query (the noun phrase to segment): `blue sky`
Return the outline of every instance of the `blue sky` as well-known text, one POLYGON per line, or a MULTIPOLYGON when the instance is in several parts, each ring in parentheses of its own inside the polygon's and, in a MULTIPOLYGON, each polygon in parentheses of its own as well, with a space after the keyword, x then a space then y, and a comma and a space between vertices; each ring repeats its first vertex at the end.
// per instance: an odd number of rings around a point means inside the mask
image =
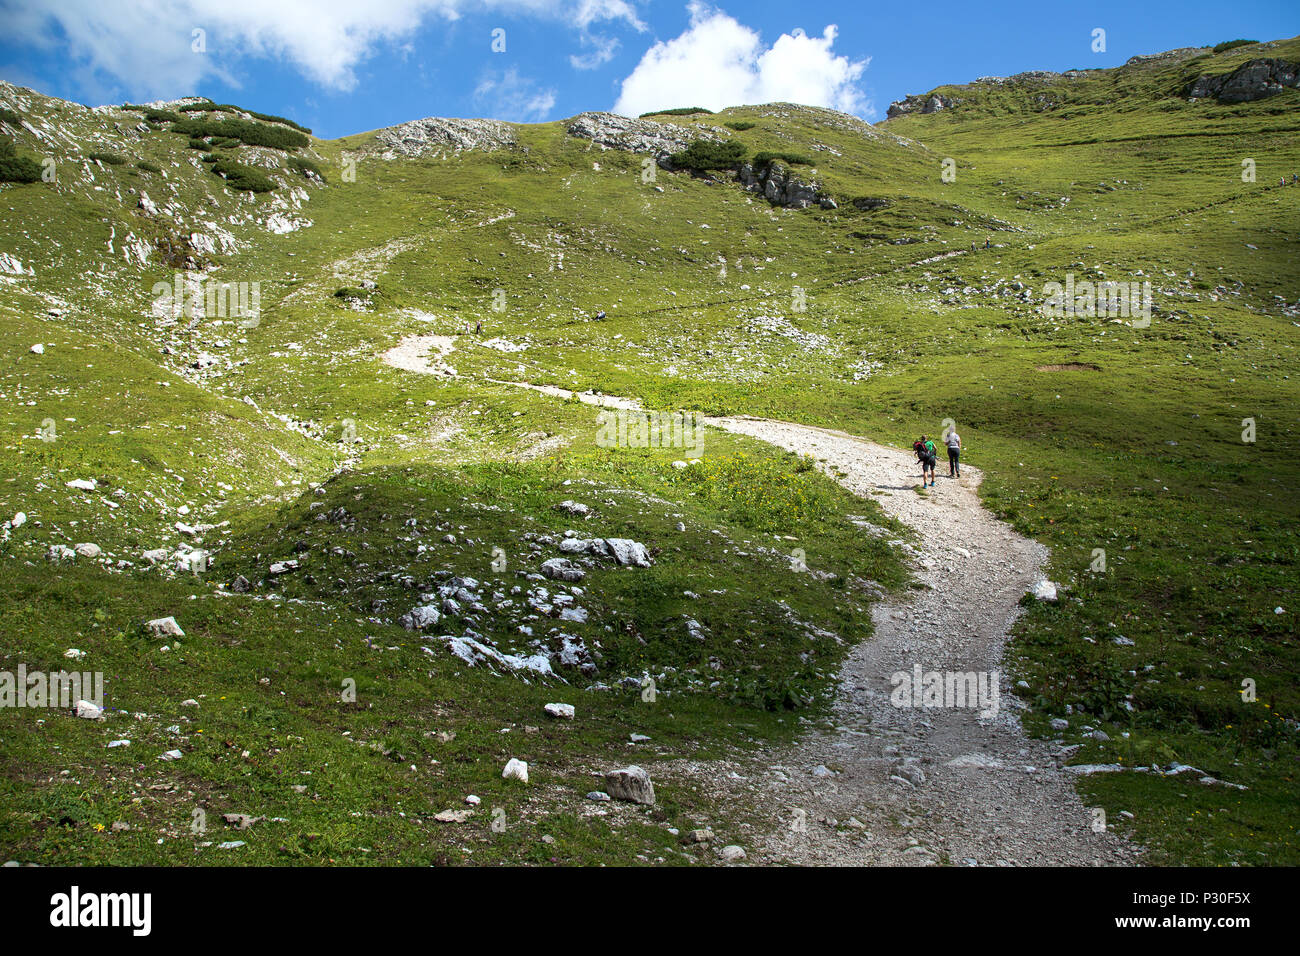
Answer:
POLYGON ((1132 55, 1238 38, 1275 39, 1300 34, 1295 0, 1253 2, 1106 2, 1075 6, 1050 2, 914 3, 662 0, 136 0, 0 0, 0 79, 91 105, 199 95, 293 118, 330 138, 427 116, 488 116, 517 121, 557 120, 591 108, 634 113, 687 104, 713 108, 779 99, 835 107, 871 120, 882 119, 890 101, 946 83, 1031 70, 1118 66, 1132 55), (1104 30, 1105 52, 1093 50, 1096 29, 1104 30))

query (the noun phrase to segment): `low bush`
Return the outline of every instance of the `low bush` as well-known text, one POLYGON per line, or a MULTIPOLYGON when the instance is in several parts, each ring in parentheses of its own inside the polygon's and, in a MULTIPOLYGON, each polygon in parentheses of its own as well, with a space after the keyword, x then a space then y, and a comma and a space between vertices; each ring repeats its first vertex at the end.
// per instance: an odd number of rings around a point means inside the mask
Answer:
POLYGON ((0 139, 0 182, 29 183, 38 181, 41 177, 41 167, 37 162, 29 158, 17 155, 13 141, 6 139, 0 139))
POLYGON ((761 151, 754 156, 753 163, 754 167, 763 167, 778 161, 791 165, 814 165, 814 160, 807 155, 774 151, 761 151))
POLYGON ((289 156, 286 163, 286 167, 307 176, 313 175, 323 181, 325 181, 325 176, 319 165, 312 161, 307 159, 295 156, 289 156))
POLYGON ((671 156, 671 161, 675 167, 699 171, 738 168, 745 160, 747 151, 743 144, 735 141, 715 142, 704 140, 695 140, 684 150, 671 156))
POLYGON ((224 178, 232 189, 257 193, 271 191, 276 187, 276 183, 259 170, 227 159, 214 157, 211 168, 214 173, 224 178))
POLYGON ((701 107, 684 107, 655 111, 641 114, 641 118, 656 116, 682 116, 698 114, 707 114, 711 115, 714 111, 701 107))
POLYGON ((248 145, 278 149, 287 151, 307 146, 310 142, 309 137, 301 132, 266 123, 236 119, 213 120, 209 115, 200 118, 179 120, 172 123, 171 131, 193 137, 213 137, 238 141, 248 145))
POLYGON ((1212 53, 1220 53, 1243 46, 1257 43, 1258 41, 1254 40, 1240 39, 1225 41, 1215 45, 1212 49, 1212 53))

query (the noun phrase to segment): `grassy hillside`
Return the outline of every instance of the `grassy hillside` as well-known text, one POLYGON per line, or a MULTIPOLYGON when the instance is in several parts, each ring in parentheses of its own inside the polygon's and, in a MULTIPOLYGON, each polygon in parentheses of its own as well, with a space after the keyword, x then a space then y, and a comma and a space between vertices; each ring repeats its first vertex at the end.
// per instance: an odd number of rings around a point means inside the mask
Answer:
POLYGON ((814 161, 787 166, 835 207, 782 208, 726 175, 677 173, 568 132, 568 122, 512 127, 514 146, 386 155, 374 133, 294 147, 293 126, 244 114, 260 146, 191 135, 237 115, 190 102, 159 112, 78 106, 2 85, 3 133, 55 179, 0 186, 0 395, 0 515, 27 514, 1 546, 3 668, 58 669, 74 646, 109 679, 106 723, 26 710, 0 710, 5 858, 50 862, 687 862, 672 830, 708 824, 729 841, 743 839, 746 812, 715 805, 682 764, 787 735, 820 713, 840 655, 870 633, 870 600, 907 579, 903 530, 866 536, 852 519, 888 524, 871 503, 851 498, 805 462, 710 430, 697 451, 600 447, 596 410, 499 384, 519 380, 635 397, 651 408, 752 414, 828 425, 902 445, 955 419, 993 509, 1050 546, 1064 601, 1027 608, 1013 652, 1035 733, 1064 716, 1080 763, 1189 764, 1249 789, 1225 791, 1177 778, 1126 772, 1081 778, 1087 794, 1165 863, 1296 863, 1296 503, 1284 457, 1297 435, 1298 187, 1277 182, 1300 168, 1295 89, 1247 104, 1186 99, 1188 83, 1262 55, 1300 59, 1300 40, 1033 82, 941 87, 959 105, 870 127, 842 114, 781 104, 658 117, 684 141, 702 135, 814 161), (1043 314, 1043 285, 1067 277, 1152 282, 1152 322, 1043 314), (260 287, 257 320, 172 313, 158 300, 179 273, 260 287), (539 575, 566 531, 645 543, 651 568, 592 563, 576 586, 539 575), (631 761, 649 768, 662 798, 653 811, 584 800, 600 772, 631 761), (453 375, 419 375, 385 365, 381 355, 412 335, 454 335, 453 375), (462 604, 421 637, 398 620, 453 577, 473 578, 480 611, 462 604), (456 657, 443 635, 553 662, 554 677, 456 657), (200 575, 147 565, 145 550, 207 549, 212 566, 200 575), (257 193, 211 171, 208 155, 258 171, 274 188, 257 193), (141 622, 173 614, 186 630, 178 648, 142 634, 141 622), (47 562, 49 547, 96 542, 106 557, 47 562), (470 823, 432 821, 472 792, 483 799, 470 823), (500 779, 509 756, 530 761, 528 787, 500 779), (221 825, 226 811, 268 817, 246 832, 221 825), (575 703, 578 722, 548 721, 543 703, 575 703), (568 499, 591 507, 588 518, 556 509, 568 499), (194 809, 207 812, 207 833, 190 832, 194 809), (656 680, 657 703, 641 700, 644 678, 656 680), (815 575, 791 568, 796 547, 815 575))

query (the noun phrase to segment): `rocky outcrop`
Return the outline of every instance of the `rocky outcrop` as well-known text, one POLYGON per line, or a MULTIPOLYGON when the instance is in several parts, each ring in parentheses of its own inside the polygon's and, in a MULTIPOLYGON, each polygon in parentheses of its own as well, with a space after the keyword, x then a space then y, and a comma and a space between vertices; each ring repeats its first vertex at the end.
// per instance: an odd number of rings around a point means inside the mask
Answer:
POLYGON ((585 112, 571 119, 567 132, 574 137, 591 140, 594 144, 603 148, 652 155, 661 161, 673 153, 680 152, 696 139, 719 141, 727 137, 724 130, 713 128, 683 127, 672 124, 632 118, 605 112, 585 112))
POLYGON ((1136 55, 1130 58, 1125 62, 1125 66, 1139 65, 1144 63, 1159 62, 1165 63, 1185 59, 1205 53, 1209 47, 1186 47, 1152 54, 1136 55))
POLYGON ((502 121, 483 119, 462 119, 430 117, 405 123, 376 131, 374 144, 362 150, 364 155, 377 155, 384 159, 391 159, 397 156, 416 157, 432 152, 493 151, 512 148, 518 140, 511 125, 502 121))
POLYGON ((738 169, 737 180, 745 189, 762 195, 773 204, 789 208, 807 208, 815 204, 828 209, 837 208, 835 201, 823 193, 816 182, 806 182, 792 175, 786 166, 778 162, 773 162, 757 169, 751 164, 745 163, 738 169))
POLYGON ((1192 83, 1188 92, 1189 98, 1194 99, 1214 97, 1218 102, 1228 104, 1252 101, 1280 94, 1284 89, 1300 87, 1300 64, 1275 58, 1260 58, 1248 61, 1230 73, 1213 76, 1201 76, 1192 83))
POLYGON ((928 95, 922 94, 915 94, 907 96, 904 100, 892 102, 887 111, 887 118, 894 118, 901 115, 918 114, 929 114, 951 108, 959 103, 959 99, 939 94, 932 93, 928 95))

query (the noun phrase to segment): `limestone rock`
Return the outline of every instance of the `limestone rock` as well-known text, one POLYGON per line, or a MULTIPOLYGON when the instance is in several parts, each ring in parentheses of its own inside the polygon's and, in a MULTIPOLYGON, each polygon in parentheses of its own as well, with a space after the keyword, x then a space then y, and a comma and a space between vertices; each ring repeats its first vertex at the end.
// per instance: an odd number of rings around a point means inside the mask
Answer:
POLYGON ((605 774, 606 790, 613 799, 627 801, 645 805, 654 805, 655 795, 652 782, 647 772, 638 766, 631 765, 624 768, 616 769, 605 774))

